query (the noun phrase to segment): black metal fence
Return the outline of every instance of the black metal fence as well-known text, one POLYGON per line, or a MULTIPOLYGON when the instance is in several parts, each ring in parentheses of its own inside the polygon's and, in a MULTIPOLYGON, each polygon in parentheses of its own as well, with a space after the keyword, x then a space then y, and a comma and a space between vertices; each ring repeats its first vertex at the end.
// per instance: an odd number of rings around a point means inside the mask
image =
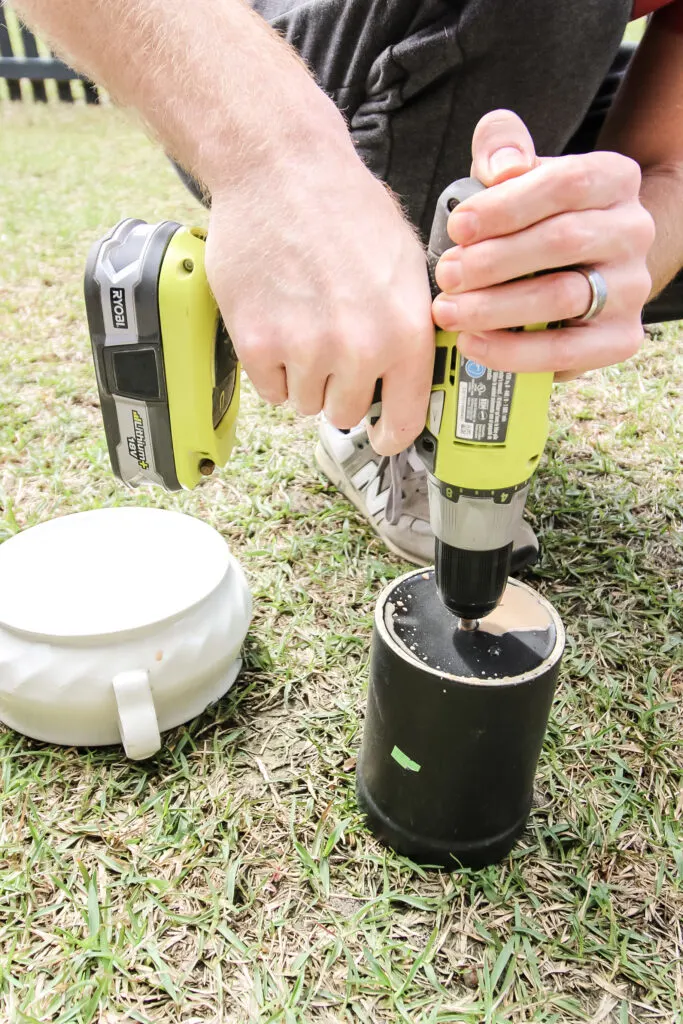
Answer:
POLYGON ((45 83, 53 80, 56 84, 57 97, 61 102, 73 103, 80 91, 88 104, 96 104, 100 102, 99 92, 96 86, 53 55, 40 55, 37 39, 27 27, 17 22, 12 32, 6 16, 6 9, 0 0, 0 79, 6 79, 8 98, 13 101, 21 101, 31 98, 37 102, 48 102, 48 91, 45 83), (77 88, 72 88, 77 82, 83 84, 77 88), (22 79, 25 84, 22 90, 22 79))

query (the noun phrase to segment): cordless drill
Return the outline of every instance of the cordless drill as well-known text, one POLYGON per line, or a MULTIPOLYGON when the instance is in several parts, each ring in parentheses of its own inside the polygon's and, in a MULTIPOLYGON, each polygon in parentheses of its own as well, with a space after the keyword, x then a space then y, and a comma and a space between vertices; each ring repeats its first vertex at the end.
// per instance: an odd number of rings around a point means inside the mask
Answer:
MULTIPOLYGON (((239 398, 239 363, 207 282, 204 266, 205 233, 169 221, 154 225, 131 219, 121 222, 91 249, 85 272, 85 299, 106 437, 114 473, 129 486, 151 483, 173 490, 192 487, 228 459, 233 446, 239 398)), ((499 603, 508 580, 514 531, 523 513, 529 482, 542 453, 548 430, 547 416, 552 375, 493 371, 458 354, 457 334, 437 330, 434 374, 426 426, 415 446, 428 472, 430 518, 435 540, 436 584, 442 600, 470 630, 499 603)), ((438 202, 428 249, 428 262, 433 294, 438 293, 433 271, 440 256, 451 244, 445 227, 451 209, 484 186, 473 179, 462 179, 445 190, 438 202)))
MULTIPOLYGON (((553 373, 518 373, 491 370, 457 352, 457 332, 436 331, 435 365, 426 426, 416 443, 416 449, 427 470, 431 528, 435 538, 435 575, 438 592, 445 605, 460 618, 462 628, 471 629, 500 602, 510 571, 514 534, 523 514, 530 481, 542 454, 548 432, 548 411, 553 373)), ((485 187, 471 178, 456 181, 441 194, 436 209, 427 254, 433 296, 439 293, 433 272, 442 253, 453 245, 447 233, 448 215, 458 204, 485 187)))

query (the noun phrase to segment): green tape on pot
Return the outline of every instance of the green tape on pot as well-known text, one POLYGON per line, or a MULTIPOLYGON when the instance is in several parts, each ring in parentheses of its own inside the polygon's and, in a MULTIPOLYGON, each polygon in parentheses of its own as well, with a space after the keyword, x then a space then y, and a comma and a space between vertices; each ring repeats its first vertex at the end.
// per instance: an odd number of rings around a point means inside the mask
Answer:
POLYGON ((397 746, 394 746, 391 756, 400 766, 407 770, 418 772, 421 770, 421 765, 414 761, 397 746))

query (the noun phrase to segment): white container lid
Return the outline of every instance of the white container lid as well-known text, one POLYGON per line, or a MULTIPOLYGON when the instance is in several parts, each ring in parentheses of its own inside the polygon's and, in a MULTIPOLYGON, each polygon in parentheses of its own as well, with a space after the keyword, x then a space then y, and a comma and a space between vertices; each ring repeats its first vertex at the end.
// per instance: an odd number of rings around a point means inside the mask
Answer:
POLYGON ((45 637, 103 637, 143 628, 183 613, 214 591, 228 570, 231 556, 224 539, 212 527, 190 516, 154 508, 116 507, 79 513, 51 520, 22 532, 0 546, 0 623, 8 628, 45 637))

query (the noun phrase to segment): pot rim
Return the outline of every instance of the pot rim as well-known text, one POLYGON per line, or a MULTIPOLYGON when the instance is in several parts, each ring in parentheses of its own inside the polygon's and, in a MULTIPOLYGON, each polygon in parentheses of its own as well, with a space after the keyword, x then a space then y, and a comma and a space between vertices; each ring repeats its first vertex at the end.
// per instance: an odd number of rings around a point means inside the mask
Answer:
POLYGON ((410 653, 387 627, 385 620, 385 608, 393 590, 406 580, 433 570, 433 565, 411 570, 389 582, 382 590, 377 600, 374 619, 376 630, 386 645, 402 659, 425 673, 441 680, 445 680, 476 688, 486 687, 497 688, 515 686, 529 682, 545 674, 559 662, 565 649, 566 633, 558 612, 548 600, 527 584, 510 577, 507 583, 527 591, 540 601, 548 612, 556 630, 555 642, 550 653, 536 668, 516 676, 505 676, 495 679, 484 679, 468 676, 463 676, 439 669, 433 668, 410 653))

